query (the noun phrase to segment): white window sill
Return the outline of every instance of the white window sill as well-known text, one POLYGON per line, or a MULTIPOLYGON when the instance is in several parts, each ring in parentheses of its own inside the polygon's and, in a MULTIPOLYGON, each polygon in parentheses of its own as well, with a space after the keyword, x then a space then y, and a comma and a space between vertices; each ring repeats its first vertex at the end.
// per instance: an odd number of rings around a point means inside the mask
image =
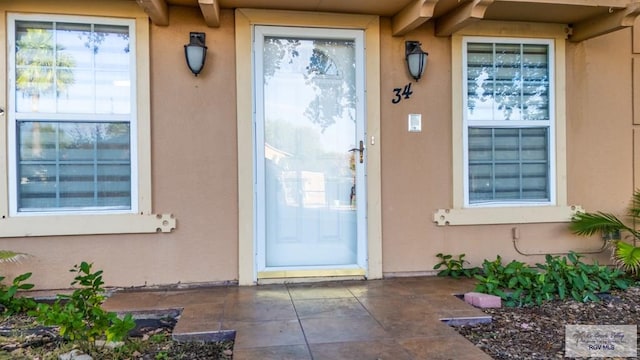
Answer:
POLYGON ((70 235, 124 234, 143 233, 170 232, 176 228, 176 218, 170 214, 96 214, 94 215, 65 215, 10 217, 0 219, 0 237, 20 237, 43 236, 70 235))
POLYGON ((538 223, 569 222, 574 215, 579 212, 585 212, 580 205, 573 205, 571 206, 552 206, 530 207, 507 207, 448 209, 438 209, 433 216, 433 220, 438 226, 457 225, 509 224, 538 223))

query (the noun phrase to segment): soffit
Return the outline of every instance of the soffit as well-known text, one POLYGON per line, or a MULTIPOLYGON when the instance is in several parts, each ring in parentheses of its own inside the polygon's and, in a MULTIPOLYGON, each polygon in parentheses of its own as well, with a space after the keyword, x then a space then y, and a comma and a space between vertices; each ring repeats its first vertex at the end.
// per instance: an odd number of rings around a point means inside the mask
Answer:
POLYGON ((572 27, 574 34, 571 40, 580 41, 633 25, 635 19, 640 13, 640 0, 181 0, 180 0, 135 0, 145 10, 156 25, 169 25, 168 6, 182 6, 199 7, 207 24, 212 27, 219 26, 219 9, 253 8, 260 9, 348 13, 376 15, 390 17, 392 21, 393 34, 397 36, 403 35, 428 21, 435 22, 436 35, 448 36, 474 22, 483 20, 558 23, 572 27))
MULTIPOLYGON (((386 16, 393 16, 414 0, 219 0, 219 7, 228 9, 243 8, 269 9, 280 10, 310 11, 329 12, 351 13, 386 16)), ((167 3, 174 5, 198 6, 198 0, 167 0, 167 3)))

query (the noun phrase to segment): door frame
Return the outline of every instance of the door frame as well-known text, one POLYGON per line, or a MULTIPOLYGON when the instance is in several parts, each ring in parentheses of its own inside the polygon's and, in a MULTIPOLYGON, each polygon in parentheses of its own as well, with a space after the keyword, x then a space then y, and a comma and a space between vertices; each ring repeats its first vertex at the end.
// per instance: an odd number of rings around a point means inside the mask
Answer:
MULTIPOLYGON (((366 116, 363 99, 365 95, 364 82, 364 32, 358 29, 318 28, 303 27, 267 26, 255 25, 253 29, 254 43, 254 70, 257 76, 254 80, 256 108, 254 116, 255 126, 255 136, 253 141, 256 164, 256 222, 256 262, 258 279, 271 278, 275 276, 284 277, 282 271, 286 271, 284 275, 290 275, 292 271, 304 270, 308 273, 330 270, 346 270, 353 272, 358 269, 363 277, 367 264, 366 245, 367 241, 366 226, 366 161, 362 164, 356 160, 354 165, 356 173, 354 186, 356 190, 355 232, 356 258, 354 263, 339 265, 293 266, 267 266, 268 243, 267 224, 266 217, 268 208, 267 204, 266 169, 264 161, 265 154, 266 108, 265 98, 267 94, 263 88, 266 83, 262 74, 265 65, 262 53, 264 49, 264 37, 275 37, 294 38, 302 40, 325 40, 329 39, 353 41, 353 54, 356 67, 354 73, 354 86, 356 90, 356 98, 360 99, 354 106, 356 120, 353 124, 355 137, 351 139, 352 143, 334 151, 342 150, 344 154, 349 154, 349 148, 356 148, 359 141, 366 139, 366 116)), ((366 150, 364 154, 366 159, 366 150)))
POLYGON ((236 79, 238 167, 238 280, 240 285, 255 285, 258 279, 256 260, 257 251, 255 218, 256 190, 255 152, 252 145, 255 137, 254 119, 255 105, 253 82, 253 25, 266 25, 358 29, 364 30, 365 56, 365 110, 367 154, 366 158, 367 216, 367 268, 364 274, 357 274, 347 271, 329 271, 325 274, 321 271, 298 271, 290 273, 276 274, 272 277, 345 276, 362 275, 369 279, 382 278, 382 250, 380 136, 380 29, 378 16, 246 9, 236 9, 235 14, 236 62, 236 79))

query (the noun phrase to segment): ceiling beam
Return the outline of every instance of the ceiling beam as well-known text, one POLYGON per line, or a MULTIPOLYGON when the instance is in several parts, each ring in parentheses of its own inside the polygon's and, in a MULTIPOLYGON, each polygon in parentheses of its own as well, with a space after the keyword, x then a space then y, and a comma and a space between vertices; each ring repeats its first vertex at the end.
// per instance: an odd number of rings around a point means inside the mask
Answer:
POLYGON ((436 23, 435 32, 437 36, 448 36, 461 29, 471 24, 484 18, 485 13, 487 9, 495 0, 473 0, 462 5, 437 20, 436 23))
POLYGON ((433 17, 435 6, 439 0, 415 0, 406 6, 392 18, 392 30, 393 36, 401 36, 418 27, 433 17))
POLYGON ((568 39, 573 42, 577 42, 585 40, 609 33, 623 28, 633 26, 636 19, 640 14, 640 2, 635 2, 627 5, 626 8, 619 10, 610 10, 609 14, 604 15, 584 20, 573 25, 571 34, 568 39))
POLYGON ((165 26, 169 25, 169 16, 168 7, 165 0, 136 0, 139 6, 148 14, 150 18, 152 23, 159 26, 165 26))
POLYGON ((206 24, 210 27, 220 27, 220 11, 219 0, 198 0, 198 3, 206 24))

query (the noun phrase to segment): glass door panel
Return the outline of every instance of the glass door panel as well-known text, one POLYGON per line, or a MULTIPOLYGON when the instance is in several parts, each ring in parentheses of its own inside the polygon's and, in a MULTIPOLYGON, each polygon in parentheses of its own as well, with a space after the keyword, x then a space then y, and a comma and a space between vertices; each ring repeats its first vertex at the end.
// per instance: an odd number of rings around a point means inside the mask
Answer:
POLYGON ((320 268, 358 265, 363 257, 363 226, 358 224, 364 216, 358 203, 365 190, 358 185, 364 184, 364 132, 362 107, 358 102, 362 88, 362 44, 361 32, 344 30, 256 27, 256 37, 259 42, 256 65, 257 80, 256 139, 258 198, 258 248, 264 250, 258 254, 258 269, 281 268, 320 268))

